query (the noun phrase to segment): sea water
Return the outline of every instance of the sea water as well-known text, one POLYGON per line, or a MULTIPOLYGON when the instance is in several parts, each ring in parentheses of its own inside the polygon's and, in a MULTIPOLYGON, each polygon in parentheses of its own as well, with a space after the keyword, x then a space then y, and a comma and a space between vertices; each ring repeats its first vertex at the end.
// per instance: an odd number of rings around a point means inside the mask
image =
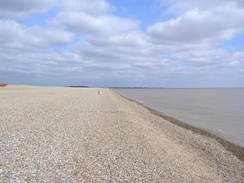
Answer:
POLYGON ((116 89, 117 92, 125 96, 138 101, 162 113, 176 118, 179 120, 192 125, 196 127, 204 129, 217 135, 231 142, 244 147, 244 89, 116 89))

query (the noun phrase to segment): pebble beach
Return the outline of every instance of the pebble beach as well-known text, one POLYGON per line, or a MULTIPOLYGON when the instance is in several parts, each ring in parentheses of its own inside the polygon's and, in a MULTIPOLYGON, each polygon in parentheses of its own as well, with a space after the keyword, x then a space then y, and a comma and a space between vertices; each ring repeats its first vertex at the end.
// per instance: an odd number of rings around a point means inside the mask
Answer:
POLYGON ((244 163, 215 139, 199 134, 170 122, 151 112, 146 108, 119 95, 111 89, 86 88, 50 87, 18 86, 8 86, 0 89, 0 182, 6 183, 13 182, 75 182, 146 182, 187 183, 191 182, 202 183, 220 183, 227 182, 240 183, 244 182, 244 163))

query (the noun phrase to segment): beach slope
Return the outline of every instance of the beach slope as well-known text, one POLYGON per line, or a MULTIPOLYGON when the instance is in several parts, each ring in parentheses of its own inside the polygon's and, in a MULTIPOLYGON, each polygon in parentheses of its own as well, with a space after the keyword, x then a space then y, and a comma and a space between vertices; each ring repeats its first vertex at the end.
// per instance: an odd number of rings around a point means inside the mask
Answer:
POLYGON ((215 139, 195 133, 170 122, 152 113, 144 107, 126 99, 109 89, 49 87, 13 86, 0 89, 1 104, 0 109, 0 182, 130 182, 202 182, 243 182, 244 163, 232 153, 228 151, 219 143, 215 139))

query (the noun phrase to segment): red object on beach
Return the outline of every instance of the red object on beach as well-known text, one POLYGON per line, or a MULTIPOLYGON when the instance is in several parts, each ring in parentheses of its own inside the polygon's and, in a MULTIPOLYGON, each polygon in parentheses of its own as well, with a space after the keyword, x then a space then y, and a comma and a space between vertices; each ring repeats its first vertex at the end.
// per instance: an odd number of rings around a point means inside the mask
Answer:
POLYGON ((0 87, 3 87, 8 85, 9 84, 0 83, 0 87))

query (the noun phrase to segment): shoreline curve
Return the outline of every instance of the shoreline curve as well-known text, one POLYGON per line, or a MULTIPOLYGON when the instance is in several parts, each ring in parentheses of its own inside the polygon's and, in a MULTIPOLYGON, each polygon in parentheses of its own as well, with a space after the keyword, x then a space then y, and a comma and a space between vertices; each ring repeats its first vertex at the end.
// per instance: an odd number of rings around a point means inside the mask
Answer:
POLYGON ((125 96, 124 96, 117 92, 113 89, 110 90, 112 91, 119 96, 127 100, 143 107, 153 114, 162 118, 165 120, 174 124, 185 129, 190 130, 195 133, 198 134, 214 139, 219 143, 228 151, 232 152, 239 160, 244 161, 244 148, 241 147, 212 133, 204 129, 199 128, 186 123, 186 122, 181 121, 171 116, 166 115, 154 109, 149 107, 144 104, 140 103, 140 102, 125 96))

